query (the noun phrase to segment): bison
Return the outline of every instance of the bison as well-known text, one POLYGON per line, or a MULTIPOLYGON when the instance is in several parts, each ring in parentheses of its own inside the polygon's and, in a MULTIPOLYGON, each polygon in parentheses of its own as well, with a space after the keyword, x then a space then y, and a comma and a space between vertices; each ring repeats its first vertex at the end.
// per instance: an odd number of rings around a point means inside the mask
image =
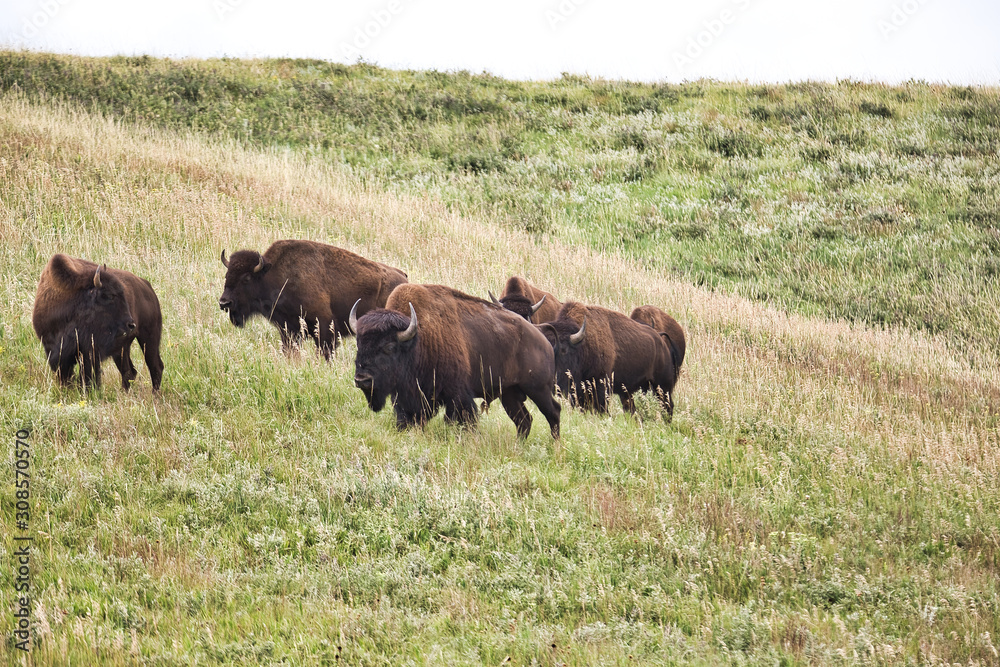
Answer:
POLYGON ((391 396, 399 429, 427 422, 443 405, 447 421, 473 424, 479 418, 474 398, 499 399, 516 426, 519 438, 527 437, 533 421, 523 402, 530 397, 548 421, 553 438, 559 438, 560 406, 554 396, 554 359, 552 347, 534 326, 503 308, 445 286, 404 284, 394 289, 383 309, 376 309, 357 319, 352 313, 350 324, 357 333, 356 386, 364 392, 371 410, 380 411, 391 396))
POLYGON ((648 325, 658 332, 666 335, 672 344, 675 355, 674 362, 676 371, 679 375, 682 363, 685 355, 686 343, 684 330, 674 318, 659 308, 649 305, 644 305, 634 309, 630 315, 631 319, 648 325))
POLYGON ((672 390, 676 380, 675 361, 677 355, 668 337, 615 311, 600 307, 570 302, 564 304, 556 320, 537 326, 549 341, 555 352, 557 372, 556 381, 561 391, 580 407, 602 413, 608 412, 607 398, 609 393, 618 394, 625 412, 635 413, 633 395, 639 391, 655 391, 668 415, 673 413, 672 390))
POLYGON ((227 270, 224 289, 219 301, 220 310, 227 311, 232 324, 241 328, 253 315, 262 315, 279 329, 284 352, 288 353, 307 335, 315 341, 318 349, 327 359, 338 344, 338 337, 350 335, 347 320, 353 304, 360 300, 358 312, 364 313, 374 308, 384 306, 390 293, 396 286, 407 282, 407 275, 401 270, 370 260, 338 247, 305 240, 278 240, 262 254, 249 250, 241 250, 233 253, 227 261, 224 249, 220 258, 227 270))
POLYGON ((553 295, 540 289, 519 276, 512 276, 508 280, 499 301, 490 291, 489 296, 494 303, 501 305, 531 322, 538 324, 555 320, 562 305, 553 295))
POLYGON ((33 309, 32 323, 36 334, 42 342, 49 365, 63 384, 68 384, 77 363, 81 365, 80 381, 84 388, 91 386, 99 387, 101 382, 101 364, 108 356, 113 358, 121 374, 122 387, 127 390, 138 374, 129 354, 133 340, 137 340, 143 352, 154 390, 160 389, 164 365, 159 352, 162 329, 162 316, 159 301, 149 282, 127 271, 114 269, 60 253, 52 256, 40 276, 33 309))

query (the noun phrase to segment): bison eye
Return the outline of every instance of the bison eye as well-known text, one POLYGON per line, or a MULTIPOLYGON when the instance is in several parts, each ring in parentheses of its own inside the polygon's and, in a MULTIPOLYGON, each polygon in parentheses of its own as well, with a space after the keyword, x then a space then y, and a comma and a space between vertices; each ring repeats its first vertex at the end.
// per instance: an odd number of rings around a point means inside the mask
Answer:
POLYGON ((251 277, 251 275, 249 274, 245 274, 242 279, 242 282, 247 283, 250 281, 251 277))
POLYGON ((396 342, 388 342, 383 348, 383 353, 387 354, 391 354, 395 351, 396 347, 396 342))

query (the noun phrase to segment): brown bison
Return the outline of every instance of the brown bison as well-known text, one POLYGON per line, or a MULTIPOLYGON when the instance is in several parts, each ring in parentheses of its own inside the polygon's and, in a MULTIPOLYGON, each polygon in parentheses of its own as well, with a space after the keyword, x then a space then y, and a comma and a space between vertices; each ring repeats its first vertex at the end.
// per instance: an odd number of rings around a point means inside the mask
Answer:
POLYGON ((649 305, 644 305, 634 309, 630 315, 631 319, 648 325, 658 332, 666 335, 672 344, 676 355, 675 360, 675 370, 679 374, 685 354, 686 344, 684 330, 674 318, 659 308, 649 305))
POLYGON ((81 364, 80 380, 83 386, 101 386, 101 362, 109 357, 113 358, 121 374, 123 388, 127 390, 138 374, 129 354, 132 340, 138 340, 151 376, 153 390, 159 390, 164 366, 159 351, 162 329, 162 315, 158 299, 149 282, 127 271, 107 268, 86 260, 55 253, 46 265, 39 280, 32 316, 33 327, 45 350, 48 363, 63 384, 68 384, 77 363, 81 364))
POLYGON ((637 391, 654 391, 669 414, 673 411, 671 393, 676 380, 675 363, 676 353, 668 338, 647 326, 609 309, 570 302, 564 304, 556 321, 537 325, 554 349, 557 371, 556 382, 563 394, 580 407, 603 413, 608 411, 607 399, 610 392, 619 395, 624 411, 635 412, 633 396, 637 391))
POLYGON ((235 251, 227 261, 224 249, 220 259, 227 269, 224 290, 219 300, 220 309, 228 312, 231 323, 241 328, 252 315, 262 315, 279 329, 283 350, 287 353, 307 335, 315 341, 319 350, 327 359, 338 344, 338 337, 350 335, 347 320, 353 304, 359 300, 358 312, 364 313, 374 308, 383 306, 394 287, 407 281, 407 275, 398 269, 370 260, 338 247, 305 240, 278 240, 262 254, 248 250, 235 251))
POLYGON ((519 276, 513 276, 508 279, 504 291, 498 301, 490 291, 489 295, 492 301, 536 324, 555 320, 562 305, 553 295, 540 289, 519 276))
POLYGON ((553 380, 555 372, 553 350, 545 338, 532 324, 503 308, 445 286, 408 284, 395 288, 383 309, 376 309, 358 319, 351 317, 351 325, 357 333, 356 386, 364 392, 371 410, 381 411, 388 397, 393 400, 398 428, 425 423, 443 405, 447 420, 469 425, 479 417, 474 398, 499 398, 522 439, 528 435, 533 421, 523 402, 530 397, 548 421, 553 437, 559 438, 560 406, 554 396, 553 380))

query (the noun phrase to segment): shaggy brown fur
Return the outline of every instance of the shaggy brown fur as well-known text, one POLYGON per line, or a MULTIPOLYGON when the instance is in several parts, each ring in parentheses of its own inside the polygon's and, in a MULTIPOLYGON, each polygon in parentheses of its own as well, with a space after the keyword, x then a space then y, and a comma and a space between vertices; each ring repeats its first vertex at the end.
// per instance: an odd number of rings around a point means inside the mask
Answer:
POLYGON ((365 394, 372 409, 379 412, 390 396, 394 404, 399 428, 424 423, 443 405, 448 420, 473 424, 477 419, 476 397, 491 400, 498 397, 523 438, 529 433, 532 419, 523 402, 530 397, 548 421, 553 437, 558 437, 560 408, 553 395, 554 360, 551 346, 536 328, 519 316, 491 303, 444 286, 404 284, 391 293, 384 309, 376 309, 357 320, 358 346, 355 383, 365 394), (410 340, 400 341, 399 334, 409 328, 411 303, 417 318, 416 334, 410 340))
POLYGON ((676 371, 679 375, 685 354, 686 342, 684 330, 674 318, 659 308, 649 305, 645 305, 635 308, 629 318, 648 325, 658 332, 666 335, 673 347, 674 364, 676 371))
POLYGON ((606 413, 609 392, 619 395, 623 408, 630 413, 635 411, 632 395, 638 391, 655 391, 667 411, 672 414, 673 406, 670 393, 677 377, 667 339, 647 326, 634 321, 620 313, 601 307, 569 302, 564 304, 556 321, 537 326, 550 342, 555 352, 558 385, 565 395, 582 408, 606 413), (582 340, 575 344, 569 338, 583 328, 584 318, 586 323, 582 340))
POLYGON ((80 379, 83 386, 99 386, 101 381, 101 362, 108 357, 113 357, 121 375, 123 388, 128 389, 138 374, 130 358, 130 347, 133 340, 137 340, 144 355, 154 389, 160 389, 163 365, 159 350, 162 328, 162 316, 158 299, 149 282, 127 271, 101 267, 90 261, 55 253, 48 262, 39 279, 32 317, 33 326, 44 347, 49 365, 63 384, 70 382, 76 363, 81 363, 80 379))
POLYGON ((393 288, 407 281, 407 275, 400 270, 365 258, 338 247, 305 240, 281 240, 272 244, 262 256, 255 251, 243 250, 233 253, 228 262, 224 291, 219 300, 220 308, 228 313, 232 324, 241 327, 254 315, 262 315, 279 329, 284 350, 288 352, 306 336, 310 336, 327 359, 338 343, 338 338, 352 335, 347 323, 351 309, 357 300, 359 314, 384 305, 393 288))

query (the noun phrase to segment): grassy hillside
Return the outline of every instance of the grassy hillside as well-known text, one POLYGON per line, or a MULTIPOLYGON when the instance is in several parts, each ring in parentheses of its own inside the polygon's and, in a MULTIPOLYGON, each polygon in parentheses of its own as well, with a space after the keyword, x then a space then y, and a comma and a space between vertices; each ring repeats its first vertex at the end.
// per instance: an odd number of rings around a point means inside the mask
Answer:
POLYGON ((830 316, 879 326, 898 325, 942 335, 978 362, 990 364, 1000 355, 1000 164, 1000 90, 948 87, 917 82, 897 87, 849 82, 759 86, 698 82, 681 85, 655 85, 566 77, 556 82, 524 83, 465 73, 388 71, 368 65, 345 66, 315 61, 174 61, 143 58, 92 59, 0 52, 0 90, 19 89, 35 100, 58 97, 120 118, 180 130, 195 129, 255 146, 286 146, 343 167, 362 182, 405 195, 432 195, 456 212, 599 250, 622 253, 654 271, 805 314, 830 316))
MULTIPOLYGON (((190 117, 133 123, 45 100, 23 89, 0 97, 0 333, 0 429, 5 435, 0 585, 6 619, 13 608, 13 433, 29 426, 33 451, 33 664, 712 664, 997 663, 1000 629, 999 374, 988 344, 957 329, 884 328, 828 317, 838 311, 821 301, 786 309, 702 286, 658 262, 736 237, 711 217, 710 234, 630 245, 599 236, 604 218, 558 209, 545 233, 524 231, 507 198, 481 199, 492 181, 531 194, 541 170, 459 172, 427 157, 427 186, 380 172, 375 156, 348 169, 334 152, 186 130, 190 117), (607 419, 564 412, 563 439, 555 444, 538 422, 524 444, 501 409, 492 411, 473 432, 435 420, 423 431, 396 432, 391 413, 372 414, 352 383, 354 342, 326 364, 307 347, 296 359, 282 356, 276 332, 261 321, 237 331, 217 308, 224 273, 219 248, 262 248, 281 236, 324 240, 406 269, 414 281, 446 283, 481 295, 519 272, 558 294, 621 309, 651 302, 678 316, 690 339, 673 422, 665 425, 652 401, 642 401, 638 421, 615 410, 607 419), (142 361, 138 386, 124 394, 109 363, 103 391, 85 395, 56 385, 29 324, 35 285, 45 261, 57 250, 106 262, 150 278, 165 308, 165 373, 162 394, 153 397, 142 361)), ((142 72, 130 63, 7 55, 8 61, 62 63, 67 90, 80 72, 142 72)), ((304 63, 153 63, 148 70, 267 72, 304 63)), ((693 146, 714 164, 710 173, 665 167, 662 178, 688 178, 696 188, 743 161, 693 146)), ((696 98, 681 96, 655 113, 702 118, 704 99, 727 97, 721 85, 696 98)), ((966 294, 968 310, 984 320, 995 316, 995 285, 983 281, 966 294)), ((347 69, 341 83, 362 79, 373 86, 439 76, 347 69)), ((956 91, 916 86, 912 103, 933 115, 956 91)), ((902 272, 898 305, 910 319, 924 284, 902 272)), ((881 279, 842 259, 841 277, 858 287, 881 279)), ((548 87, 453 75, 448 81, 542 91, 548 87)), ((756 221, 792 214, 766 190, 756 221)), ((975 254, 969 248, 943 257, 942 270, 956 271, 975 254)), ((417 149, 383 154, 396 165, 423 159, 417 149)), ((558 82, 585 97, 605 83, 558 82)), ((977 173, 940 179, 985 178, 993 158, 979 156, 977 173)), ((905 256, 888 231, 880 246, 886 257, 905 256)), ((868 179, 855 194, 865 204, 882 191, 868 179)), ((944 216, 932 226, 972 230, 975 224, 944 216)), ((590 111, 610 128, 624 109, 590 111)), ((956 272, 939 289, 957 295, 965 273, 956 272)), ((4 641, 0 659, 15 664, 20 656, 4 641)), ((941 155, 925 163, 953 165, 968 158, 941 155)), ((867 248, 864 235, 829 242, 867 248)), ((850 98, 852 86, 816 88, 850 98)), ((741 277, 728 284, 734 292, 751 286, 741 277)), ((88 93, 95 98, 114 88, 109 82, 88 93)), ((810 278, 804 265, 789 274, 810 278)))

